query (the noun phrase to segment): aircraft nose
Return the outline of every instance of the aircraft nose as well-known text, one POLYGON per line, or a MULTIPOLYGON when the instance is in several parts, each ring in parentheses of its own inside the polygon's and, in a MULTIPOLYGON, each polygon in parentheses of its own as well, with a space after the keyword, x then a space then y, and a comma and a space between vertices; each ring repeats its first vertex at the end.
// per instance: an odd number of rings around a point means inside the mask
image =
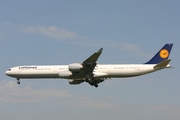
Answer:
POLYGON ((7 71, 4 73, 7 75, 10 73, 7 71))
POLYGON ((6 75, 10 75, 11 73, 11 69, 7 70, 5 73, 6 75))

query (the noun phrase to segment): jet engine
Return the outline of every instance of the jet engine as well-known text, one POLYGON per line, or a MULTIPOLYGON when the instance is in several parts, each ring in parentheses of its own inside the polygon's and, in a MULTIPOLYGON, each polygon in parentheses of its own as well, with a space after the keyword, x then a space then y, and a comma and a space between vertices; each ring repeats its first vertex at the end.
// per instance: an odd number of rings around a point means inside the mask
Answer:
POLYGON ((72 73, 71 71, 62 71, 60 72, 59 73, 59 77, 63 77, 64 78, 69 77, 73 74, 72 73))
POLYGON ((79 71, 84 67, 79 63, 73 63, 68 65, 70 71, 75 72, 79 71))
POLYGON ((74 85, 79 84, 85 81, 82 80, 69 80, 69 84, 74 85))

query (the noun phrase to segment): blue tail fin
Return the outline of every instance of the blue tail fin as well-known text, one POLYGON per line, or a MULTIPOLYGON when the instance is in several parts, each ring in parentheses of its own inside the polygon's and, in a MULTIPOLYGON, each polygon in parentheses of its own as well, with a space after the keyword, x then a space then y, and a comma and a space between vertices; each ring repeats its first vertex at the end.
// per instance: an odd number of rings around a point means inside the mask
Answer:
POLYGON ((163 61, 164 60, 168 59, 169 55, 170 55, 171 49, 173 45, 174 44, 165 44, 165 46, 161 49, 160 50, 153 58, 146 63, 144 64, 157 64, 163 61))

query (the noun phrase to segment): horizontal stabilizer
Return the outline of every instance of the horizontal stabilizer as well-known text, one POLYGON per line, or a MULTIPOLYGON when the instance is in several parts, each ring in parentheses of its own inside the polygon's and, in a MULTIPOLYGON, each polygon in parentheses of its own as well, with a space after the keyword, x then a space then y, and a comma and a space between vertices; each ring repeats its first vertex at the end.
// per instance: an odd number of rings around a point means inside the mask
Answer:
POLYGON ((154 68, 158 69, 161 68, 159 69, 163 68, 166 68, 169 63, 171 60, 172 59, 167 59, 161 62, 155 66, 154 67, 154 68))

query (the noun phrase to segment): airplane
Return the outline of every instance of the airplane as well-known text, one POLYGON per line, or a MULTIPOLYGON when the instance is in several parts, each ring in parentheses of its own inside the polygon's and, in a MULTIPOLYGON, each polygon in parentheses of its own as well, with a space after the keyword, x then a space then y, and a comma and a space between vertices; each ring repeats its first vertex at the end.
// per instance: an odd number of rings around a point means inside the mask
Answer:
POLYGON ((162 69, 171 67, 169 64, 171 60, 172 59, 168 59, 169 55, 170 55, 171 49, 173 46, 173 44, 165 44, 154 57, 147 62, 142 64, 99 64, 96 62, 101 54, 103 50, 103 48, 101 48, 84 61, 80 63, 73 63, 66 65, 40 65, 42 66, 36 65, 21 66, 13 67, 11 68, 6 71, 5 74, 11 77, 13 77, 17 79, 17 84, 20 84, 20 79, 47 78, 59 78, 68 79, 69 83, 73 85, 83 83, 81 82, 86 82, 90 84, 92 86, 98 87, 98 84, 102 82, 107 79, 114 78, 122 78, 133 77, 143 75, 150 73, 155 72, 162 69))

